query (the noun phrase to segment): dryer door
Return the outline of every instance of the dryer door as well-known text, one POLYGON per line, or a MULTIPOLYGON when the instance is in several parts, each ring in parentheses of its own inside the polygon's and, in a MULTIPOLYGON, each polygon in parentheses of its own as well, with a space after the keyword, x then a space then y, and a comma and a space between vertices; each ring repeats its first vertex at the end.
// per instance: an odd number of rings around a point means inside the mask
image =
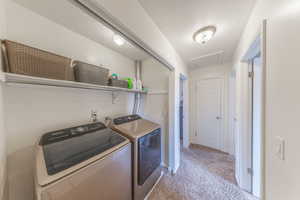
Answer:
POLYGON ((139 185, 143 185, 147 178, 160 166, 161 162, 161 129, 156 129, 156 130, 146 135, 139 139, 138 144, 138 183, 139 185))

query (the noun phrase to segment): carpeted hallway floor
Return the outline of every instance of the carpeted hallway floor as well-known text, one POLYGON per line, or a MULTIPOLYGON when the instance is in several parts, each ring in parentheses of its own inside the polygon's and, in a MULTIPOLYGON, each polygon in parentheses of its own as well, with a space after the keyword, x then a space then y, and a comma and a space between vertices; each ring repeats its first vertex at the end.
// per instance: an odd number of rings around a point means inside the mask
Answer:
POLYGON ((165 173, 163 177, 148 199, 151 200, 255 200, 257 199, 242 191, 236 184, 234 176, 234 159, 230 156, 221 152, 196 145, 191 145, 190 149, 182 149, 181 160, 181 165, 177 172, 174 176, 169 173, 165 173))

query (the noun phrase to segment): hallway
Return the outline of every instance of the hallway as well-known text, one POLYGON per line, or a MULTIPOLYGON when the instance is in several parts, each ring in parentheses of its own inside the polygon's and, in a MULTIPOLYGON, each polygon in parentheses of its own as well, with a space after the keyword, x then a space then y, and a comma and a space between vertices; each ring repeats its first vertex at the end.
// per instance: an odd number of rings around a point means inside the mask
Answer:
POLYGON ((165 174, 161 181, 151 194, 148 200, 254 200, 254 198, 244 192, 236 186, 236 181, 234 177, 234 160, 231 156, 221 152, 197 145, 191 145, 189 149, 182 149, 181 160, 181 165, 174 177, 169 173, 165 174))

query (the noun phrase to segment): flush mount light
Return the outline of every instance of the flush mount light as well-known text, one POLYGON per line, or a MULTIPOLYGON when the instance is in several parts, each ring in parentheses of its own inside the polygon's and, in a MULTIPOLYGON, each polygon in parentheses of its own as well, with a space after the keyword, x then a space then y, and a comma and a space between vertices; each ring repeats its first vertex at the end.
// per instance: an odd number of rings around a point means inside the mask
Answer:
POLYGON ((214 26, 207 26, 203 28, 202 28, 196 32, 193 36, 194 41, 198 43, 203 44, 207 43, 214 35, 216 32, 216 27, 214 26))
POLYGON ((125 44, 125 39, 124 38, 117 34, 116 33, 113 37, 113 41, 119 46, 121 46, 125 44))

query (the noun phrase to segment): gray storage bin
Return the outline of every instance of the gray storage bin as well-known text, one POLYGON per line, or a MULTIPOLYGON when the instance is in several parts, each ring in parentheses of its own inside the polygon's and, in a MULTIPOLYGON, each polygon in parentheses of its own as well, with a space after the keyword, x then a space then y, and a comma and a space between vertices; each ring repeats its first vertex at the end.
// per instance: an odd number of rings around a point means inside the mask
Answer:
POLYGON ((121 80, 109 79, 109 85, 115 87, 128 88, 128 82, 125 80, 121 80))
POLYGON ((73 64, 74 68, 75 80, 79 82, 89 83, 93 84, 104 85, 108 85, 108 81, 109 71, 108 69, 90 64, 85 63, 78 61, 74 61, 73 64))

